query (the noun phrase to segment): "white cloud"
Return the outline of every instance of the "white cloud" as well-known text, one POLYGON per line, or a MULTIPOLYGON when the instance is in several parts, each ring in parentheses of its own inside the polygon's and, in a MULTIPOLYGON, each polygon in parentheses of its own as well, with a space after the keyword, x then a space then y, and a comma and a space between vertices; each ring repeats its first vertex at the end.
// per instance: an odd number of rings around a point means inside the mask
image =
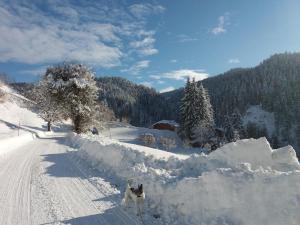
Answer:
POLYGON ((169 61, 172 63, 177 63, 179 61, 175 59, 173 59, 169 61))
POLYGON ((187 42, 197 41, 199 39, 197 38, 191 37, 185 34, 179 34, 181 35, 177 35, 177 38, 178 42, 184 43, 187 42))
MULTIPOLYGON (((155 41, 155 31, 146 29, 146 25, 134 17, 121 6, 104 6, 101 2, 96 1, 86 7, 81 6, 87 3, 84 1, 79 4, 70 4, 67 0, 55 1, 46 1, 44 8, 38 8, 38 5, 32 4, 30 0, 26 0, 21 3, 17 1, 6 1, 0 2, 0 62, 18 62, 30 64, 51 63, 55 63, 63 61, 80 61, 86 63, 90 63, 102 67, 112 67, 120 65, 125 57, 131 56, 133 50, 138 51, 141 56, 156 54, 159 51, 154 47, 155 41), (128 42, 132 43, 129 50, 128 42), (43 10, 47 7, 47 11, 43 10)), ((157 6, 153 6, 147 3, 147 7, 153 7, 149 13, 155 14, 164 10, 157 6)))
POLYGON ((202 70, 183 69, 182 69, 180 70, 176 70, 162 74, 162 77, 170 79, 179 80, 185 80, 189 77, 190 78, 195 78, 196 81, 199 81, 204 79, 208 77, 208 73, 206 73, 202 70))
POLYGON ((163 93, 175 90, 175 87, 171 86, 164 88, 160 90, 160 93, 163 93))
POLYGON ((140 84, 150 88, 153 86, 152 82, 146 81, 142 82, 140 84))
POLYGON ((149 67, 150 63, 150 61, 148 60, 144 60, 140 61, 135 64, 128 69, 120 70, 123 72, 127 72, 132 74, 135 75, 139 74, 142 70, 148 67, 149 67))
POLYGON ((226 30, 226 26, 230 25, 229 24, 229 13, 225 13, 225 14, 219 17, 218 20, 218 25, 211 30, 211 32, 215 35, 222 34, 220 33, 224 33, 228 30, 226 30))
POLYGON ((146 56, 156 54, 158 53, 158 50, 154 48, 155 39, 152 36, 152 34, 147 36, 141 40, 138 40, 130 42, 130 47, 135 48, 133 49, 141 55, 142 55, 146 56))
POLYGON ((142 4, 142 3, 140 4, 134 4, 129 7, 130 12, 135 16, 138 18, 143 18, 152 14, 157 14, 161 13, 165 11, 165 8, 163 6, 159 5, 154 5, 147 3, 142 4))
POLYGON ((150 78, 157 80, 160 80, 161 78, 161 76, 157 75, 150 75, 150 78))
POLYGON ((240 60, 237 58, 231 58, 233 59, 229 59, 228 62, 230 64, 236 64, 240 63, 240 60))

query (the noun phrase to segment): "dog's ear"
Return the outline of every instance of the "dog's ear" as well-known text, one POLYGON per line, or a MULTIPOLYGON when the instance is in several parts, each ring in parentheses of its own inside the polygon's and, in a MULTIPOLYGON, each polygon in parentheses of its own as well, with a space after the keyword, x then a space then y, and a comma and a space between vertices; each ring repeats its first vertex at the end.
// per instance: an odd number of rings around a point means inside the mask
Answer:
POLYGON ((138 187, 140 191, 143 191, 143 184, 140 184, 138 187))

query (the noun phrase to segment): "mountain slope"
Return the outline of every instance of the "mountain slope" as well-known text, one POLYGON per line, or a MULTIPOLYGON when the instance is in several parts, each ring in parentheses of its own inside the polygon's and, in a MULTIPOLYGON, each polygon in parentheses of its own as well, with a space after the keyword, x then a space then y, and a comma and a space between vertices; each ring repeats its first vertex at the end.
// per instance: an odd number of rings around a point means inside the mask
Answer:
POLYGON ((125 79, 117 77, 103 77, 99 78, 96 78, 99 89, 99 100, 104 101, 114 112, 118 119, 127 121, 133 125, 138 126, 148 126, 157 121, 168 118, 172 118, 172 114, 165 98, 158 93, 153 89, 140 85, 135 84, 125 79))
MULTIPOLYGON (((263 110, 274 113, 276 130, 274 134, 269 134, 269 139, 273 136, 277 136, 280 140, 281 145, 290 144, 296 146, 300 146, 300 72, 300 53, 286 54, 277 54, 264 61, 259 65, 253 68, 243 69, 237 69, 231 70, 223 74, 203 80, 202 82, 205 88, 207 88, 210 95, 215 114, 217 125, 222 126, 224 115, 230 114, 237 110, 244 116, 248 108, 254 105, 261 105, 263 110)), ((179 89, 171 92, 163 94, 168 100, 178 118, 178 107, 183 93, 183 89, 179 89)))

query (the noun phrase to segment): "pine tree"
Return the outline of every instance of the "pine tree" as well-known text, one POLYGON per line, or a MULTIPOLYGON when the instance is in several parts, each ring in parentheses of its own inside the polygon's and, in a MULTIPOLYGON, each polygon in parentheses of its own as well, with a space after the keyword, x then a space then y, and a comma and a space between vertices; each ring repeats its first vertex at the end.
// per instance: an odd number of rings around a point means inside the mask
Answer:
POLYGON ((195 100, 196 109, 196 113, 195 124, 193 128, 192 142, 195 143, 195 142, 199 143, 203 145, 208 142, 210 138, 214 135, 213 127, 214 125, 214 121, 213 110, 208 93, 201 83, 200 83, 199 87, 195 88, 197 89, 197 96, 195 100))
POLYGON ((185 92, 183 98, 181 99, 180 114, 180 128, 179 133, 182 138, 185 139, 191 140, 193 135, 193 131, 198 123, 198 120, 199 116, 197 112, 198 108, 197 104, 198 90, 196 83, 194 79, 193 78, 192 83, 188 77, 188 79, 185 88, 185 92))
POLYGON ((191 85, 190 80, 188 77, 184 90, 184 94, 181 100, 180 109, 179 108, 180 118, 180 125, 179 130, 178 132, 182 139, 186 139, 189 135, 189 128, 185 125, 187 125, 189 109, 190 95, 189 97, 190 91, 190 87, 191 85))
POLYGON ((204 122, 207 125, 205 126, 212 127, 214 124, 214 119, 213 110, 212 106, 210 102, 210 98, 207 91, 203 86, 202 83, 199 85, 198 92, 198 96, 196 104, 197 105, 199 114, 198 115, 198 121, 204 122))
POLYGON ((274 133, 271 138, 271 139, 270 143, 273 149, 276 149, 280 147, 278 138, 274 133))
POLYGON ((223 124, 226 138, 228 142, 236 141, 240 139, 241 138, 245 138, 246 135, 245 132, 242 122, 241 116, 238 110, 237 109, 229 116, 230 115, 225 115, 223 124))
POLYGON ((213 118, 213 111, 207 91, 204 88, 202 84, 198 87, 194 79, 191 81, 188 79, 187 81, 183 98, 181 99, 180 116, 180 128, 179 133, 182 138, 193 143, 198 143, 205 144, 213 134, 214 119, 213 118))

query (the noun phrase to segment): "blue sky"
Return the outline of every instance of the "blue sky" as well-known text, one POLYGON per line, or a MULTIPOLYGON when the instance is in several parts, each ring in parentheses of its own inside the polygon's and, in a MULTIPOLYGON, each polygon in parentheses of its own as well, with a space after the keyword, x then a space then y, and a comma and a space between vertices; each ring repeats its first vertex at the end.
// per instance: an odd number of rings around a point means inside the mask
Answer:
POLYGON ((275 53, 300 51, 300 0, 194 0, 134 1, 73 0, 17 0, 0 0, 0 72, 5 72, 16 80, 29 82, 36 81, 44 72, 47 66, 66 61, 82 62, 89 65, 98 76, 121 76, 138 83, 153 87, 160 91, 165 91, 183 86, 187 76, 197 77, 198 80, 221 73, 236 67, 251 67, 256 65, 266 58, 275 53))

